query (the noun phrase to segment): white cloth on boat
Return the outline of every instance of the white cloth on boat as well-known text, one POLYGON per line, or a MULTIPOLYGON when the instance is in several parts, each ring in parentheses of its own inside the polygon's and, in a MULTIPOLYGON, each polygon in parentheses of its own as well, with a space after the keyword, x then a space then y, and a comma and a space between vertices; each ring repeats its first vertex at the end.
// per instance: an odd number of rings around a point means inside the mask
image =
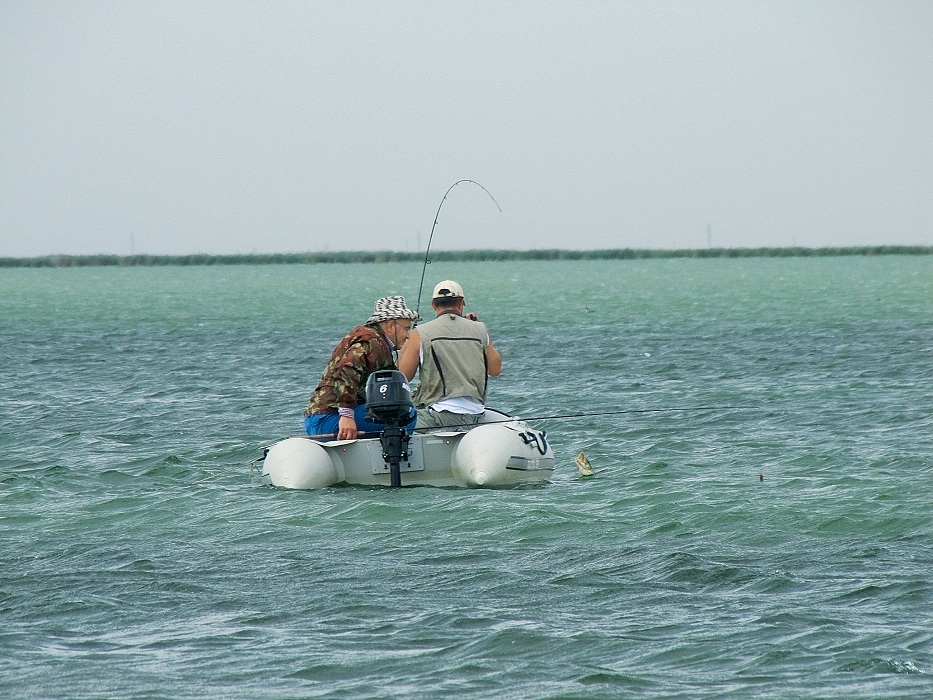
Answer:
POLYGON ((440 400, 429 407, 438 412, 444 411, 459 414, 481 415, 485 410, 484 403, 472 397, 461 396, 459 397, 450 397, 440 400))

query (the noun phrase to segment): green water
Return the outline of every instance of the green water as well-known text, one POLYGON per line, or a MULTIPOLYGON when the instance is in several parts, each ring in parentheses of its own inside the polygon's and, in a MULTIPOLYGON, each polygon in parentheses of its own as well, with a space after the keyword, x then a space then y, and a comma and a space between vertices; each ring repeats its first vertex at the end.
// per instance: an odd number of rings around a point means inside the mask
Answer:
POLYGON ((882 257, 448 263, 430 265, 425 287, 448 276, 460 281, 506 359, 503 376, 490 384, 490 405, 526 417, 696 407, 708 409, 538 420, 554 447, 558 467, 549 486, 519 491, 338 488, 303 493, 262 487, 249 465, 265 445, 301 430, 301 411, 330 351, 346 330, 369 316, 374 298, 394 292, 416 299, 420 264, 0 270, 0 697, 9 698, 852 698, 914 698, 933 693, 933 257, 882 257), (585 450, 598 474, 582 480, 572 461, 585 450))

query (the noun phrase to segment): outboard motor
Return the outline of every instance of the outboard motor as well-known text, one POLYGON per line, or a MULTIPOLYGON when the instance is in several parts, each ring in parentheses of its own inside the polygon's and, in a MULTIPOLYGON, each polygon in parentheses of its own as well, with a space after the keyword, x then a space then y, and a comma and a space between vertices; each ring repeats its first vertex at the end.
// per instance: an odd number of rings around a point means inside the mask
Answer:
POLYGON ((383 451, 383 458, 389 466, 391 487, 400 486, 400 461, 407 458, 408 436, 402 426, 409 422, 411 410, 414 406, 408 381, 402 373, 396 370, 382 370, 374 373, 367 380, 365 393, 368 413, 375 422, 384 423, 385 427, 381 434, 380 439, 383 451))

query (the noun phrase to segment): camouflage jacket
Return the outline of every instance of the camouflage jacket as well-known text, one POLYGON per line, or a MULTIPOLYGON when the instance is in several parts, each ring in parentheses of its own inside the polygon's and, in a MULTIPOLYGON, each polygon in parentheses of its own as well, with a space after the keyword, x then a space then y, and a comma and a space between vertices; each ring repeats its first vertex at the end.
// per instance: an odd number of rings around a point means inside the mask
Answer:
POLYGON ((365 385, 369 376, 379 370, 396 368, 395 362, 389 342, 377 328, 370 326, 359 326, 352 329, 335 349, 313 394, 304 413, 305 417, 315 414, 337 412, 338 407, 353 407, 365 403, 365 385))

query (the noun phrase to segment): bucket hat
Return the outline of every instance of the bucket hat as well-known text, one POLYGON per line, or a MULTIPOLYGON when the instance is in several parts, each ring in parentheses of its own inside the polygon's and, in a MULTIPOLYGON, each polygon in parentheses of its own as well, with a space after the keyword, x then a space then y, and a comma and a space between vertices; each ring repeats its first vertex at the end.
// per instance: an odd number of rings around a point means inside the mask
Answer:
POLYGON ((374 312, 364 325, 371 325, 384 321, 400 319, 410 319, 417 322, 421 317, 417 312, 407 307, 403 296, 397 295, 384 297, 377 300, 374 305, 374 312))

